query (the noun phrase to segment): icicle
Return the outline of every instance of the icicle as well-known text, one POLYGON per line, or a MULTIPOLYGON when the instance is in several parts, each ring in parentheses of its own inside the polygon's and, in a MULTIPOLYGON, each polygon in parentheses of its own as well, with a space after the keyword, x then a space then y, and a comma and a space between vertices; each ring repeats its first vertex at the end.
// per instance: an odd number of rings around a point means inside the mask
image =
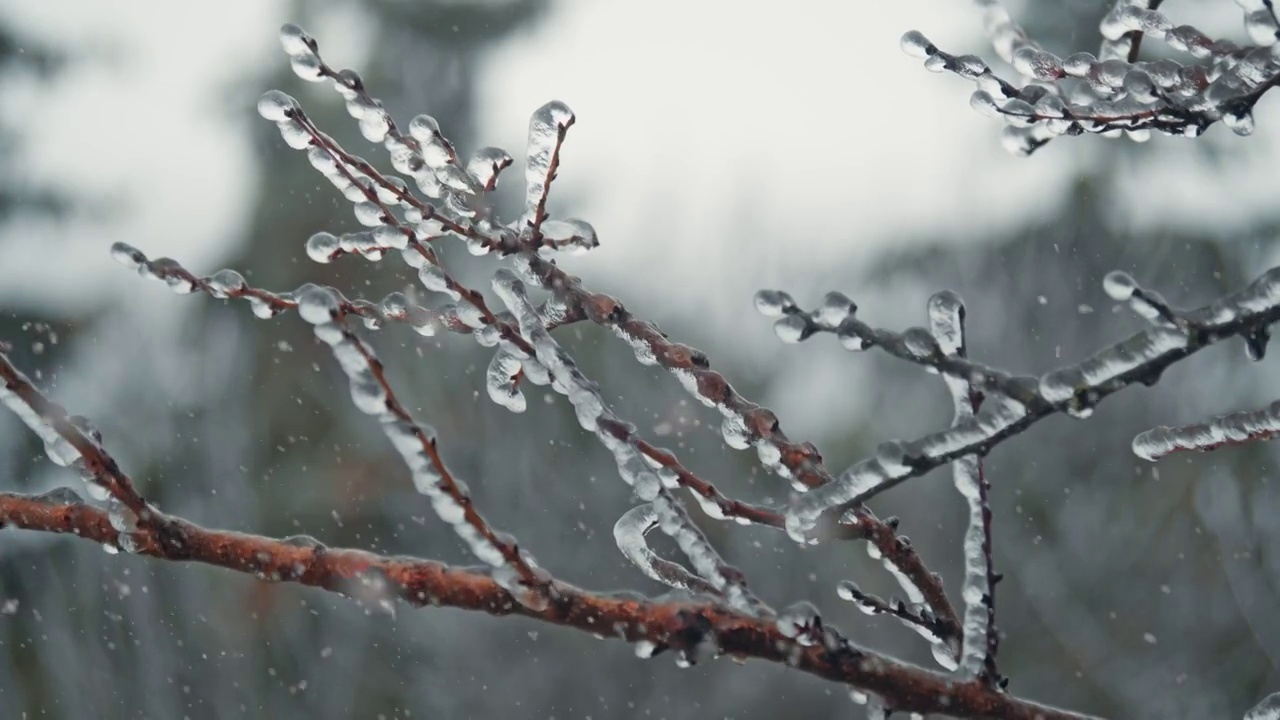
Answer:
POLYGON ((648 577, 671 587, 693 592, 717 594, 713 585, 689 572, 682 566, 657 556, 648 546, 645 535, 658 526, 657 514, 652 504, 647 503, 633 508, 622 515, 614 526, 614 537, 618 548, 627 559, 648 577))
MULTIPOLYGON (((964 602, 963 635, 959 656, 959 672, 964 679, 974 679, 982 669, 987 650, 987 634, 991 619, 987 599, 991 591, 989 584, 990 571, 985 543, 987 505, 983 490, 980 458, 976 455, 966 455, 952 462, 953 483, 968 504, 969 515, 963 543, 964 573, 962 596, 964 602)), ((960 298, 952 292, 939 292, 929 300, 930 330, 947 356, 963 355, 965 348, 964 324, 965 308, 960 298)), ((948 375, 943 377, 953 400, 953 428, 972 421, 974 414, 973 391, 968 381, 948 375)), ((949 669, 956 669, 954 649, 935 641, 934 654, 949 669)))
POLYGON ((565 131, 575 122, 574 114, 563 102, 551 101, 535 111, 530 120, 526 162, 526 186, 525 203, 520 227, 535 230, 543 221, 545 213, 544 207, 550 184, 554 177, 554 165, 565 131))

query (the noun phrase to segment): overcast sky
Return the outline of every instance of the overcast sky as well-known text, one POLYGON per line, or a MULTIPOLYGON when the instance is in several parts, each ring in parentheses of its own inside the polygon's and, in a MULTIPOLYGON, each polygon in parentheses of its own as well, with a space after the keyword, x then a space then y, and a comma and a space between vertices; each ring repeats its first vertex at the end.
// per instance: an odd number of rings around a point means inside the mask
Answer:
MULTIPOLYGON (((942 0, 893 3, 793 0, 782 13, 753 10, 750 5, 669 0, 638 3, 561 0, 546 18, 487 55, 481 75, 479 137, 520 157, 528 113, 549 99, 565 100, 579 116, 566 148, 561 179, 573 213, 594 223, 605 245, 574 266, 614 284, 648 283, 637 270, 661 262, 675 280, 714 280, 715 292, 736 296, 762 285, 790 285, 820 267, 940 231, 974 237, 1044 211, 1084 164, 1095 162, 1111 143, 1095 139, 1053 143, 1030 160, 1009 157, 999 148, 998 125, 968 109, 969 84, 955 77, 933 75, 897 49, 902 32, 919 28, 945 48, 976 50, 982 23, 973 5, 942 0)), ((107 259, 106 246, 121 239, 208 271, 233 252, 249 208, 254 168, 244 130, 257 116, 238 117, 225 102, 235 81, 270 63, 283 63, 274 31, 285 18, 284 3, 250 0, 204 3, 16 0, 7 4, 7 19, 37 38, 91 51, 103 60, 74 64, 50 86, 24 86, 10 79, 0 85, 0 113, 24 134, 22 172, 113 208, 113 215, 57 226, 14 226, 0 249, 0 297, 7 304, 56 302, 84 306, 133 286, 107 259), (13 238, 43 243, 40 254, 13 238)), ((1193 144, 1173 141, 1157 162, 1136 166, 1130 215, 1136 223, 1219 222, 1226 208, 1258 207, 1269 198, 1279 123, 1261 123, 1245 157, 1211 182, 1191 171, 1193 144)), ((335 64, 358 66, 369 51, 358 12, 347 7, 311 27, 335 64)), ((1220 15, 1238 25, 1239 10, 1224 1, 1220 15)))

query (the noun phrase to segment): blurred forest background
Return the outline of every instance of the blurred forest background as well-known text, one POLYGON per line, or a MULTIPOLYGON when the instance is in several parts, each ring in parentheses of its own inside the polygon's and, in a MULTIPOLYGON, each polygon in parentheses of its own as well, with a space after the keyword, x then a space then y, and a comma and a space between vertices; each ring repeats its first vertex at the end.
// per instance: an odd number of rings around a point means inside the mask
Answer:
MULTIPOLYGON (((462 150, 498 143, 520 159, 527 114, 552 97, 576 109, 552 210, 592 221, 603 247, 565 265, 680 340, 704 350, 747 396, 775 408, 792 437, 814 440, 838 470, 890 437, 912 437, 950 422, 950 404, 942 382, 880 355, 851 356, 828 338, 782 347, 750 306, 756 287, 785 287, 806 307, 834 288, 855 298, 869 322, 896 329, 923 322, 927 295, 951 287, 968 301, 971 355, 1012 371, 1037 373, 1080 359, 1141 325, 1102 294, 1101 276, 1122 268, 1178 305, 1200 305, 1279 262, 1280 101, 1263 99, 1256 136, 1240 139, 1217 126, 1202 141, 1062 139, 1026 161, 1003 156, 996 125, 970 111, 964 81, 931 75, 896 49, 901 32, 917 27, 950 51, 987 52, 978 11, 967 3, 647 3, 633 9, 585 0, 399 0, 189 4, 9 1, 0 8, 0 339, 16 344, 15 360, 73 411, 94 418, 117 457, 160 507, 205 525, 472 564, 460 542, 435 518, 373 422, 352 409, 340 370, 296 315, 257 321, 244 305, 175 295, 112 264, 106 249, 120 239, 204 273, 233 266, 255 285, 281 291, 316 280, 373 300, 415 282, 398 262, 310 264, 302 245, 314 231, 353 229, 350 206, 253 111, 266 88, 294 93, 324 130, 385 168, 384 151, 367 147, 328 85, 302 86, 276 48, 275 29, 286 20, 310 29, 333 65, 355 67, 398 120, 429 112, 462 150)), ((843 688, 776 666, 722 660, 682 671, 666 656, 640 661, 628 645, 529 622, 446 610, 375 612, 326 592, 209 569, 113 555, 71 538, 0 532, 0 716, 55 718, 748 718, 861 716, 843 688)), ((1251 365, 1238 343, 1225 343, 1171 369, 1155 389, 1133 388, 1104 403, 1089 421, 1053 417, 991 455, 1003 668, 1019 696, 1123 718, 1236 717, 1280 683, 1280 487, 1270 482, 1278 453, 1266 444, 1146 465, 1128 447, 1139 430, 1267 403, 1280 395, 1273 358, 1251 365)), ((526 414, 514 416, 485 397, 482 376, 491 352, 460 336, 425 338, 395 326, 371 336, 404 400, 439 431, 444 454, 496 526, 514 532, 556 576, 593 589, 663 590, 625 562, 612 541, 613 521, 633 504, 605 451, 578 427, 563 399, 535 390, 526 414)), ((720 441, 718 420, 661 371, 636 365, 627 346, 597 327, 573 326, 559 336, 628 418, 732 496, 783 502, 790 488, 720 441)), ((866 617, 834 593, 841 578, 885 594, 896 588, 860 544, 799 548, 781 533, 715 522, 694 512, 722 551, 776 607, 809 598, 856 641, 931 666, 926 644, 892 620, 866 617)), ((957 595, 964 507, 943 471, 876 499, 957 595)), ((1102 0, 1029 0, 1011 9, 1051 51, 1095 50, 1102 0)), ((0 413, 0 487, 37 493, 80 481, 51 463, 15 417, 0 413)), ((1165 10, 1220 36, 1242 37, 1240 11, 1228 0, 1181 0, 1165 10)), ((496 265, 455 245, 445 255, 464 281, 483 288, 496 265)))

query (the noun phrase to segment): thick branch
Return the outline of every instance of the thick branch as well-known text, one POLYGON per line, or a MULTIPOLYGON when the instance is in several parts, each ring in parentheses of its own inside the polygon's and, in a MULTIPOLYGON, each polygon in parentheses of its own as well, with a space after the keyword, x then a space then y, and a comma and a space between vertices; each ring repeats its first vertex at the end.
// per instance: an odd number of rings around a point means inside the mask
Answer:
MULTIPOLYGON (((849 685, 884 698, 887 704, 903 712, 937 713, 960 718, 998 717, 1013 720, 1082 720, 1089 717, 1018 700, 973 683, 963 683, 839 641, 806 648, 781 634, 771 620, 752 617, 713 603, 690 601, 659 602, 629 596, 597 594, 557 582, 555 599, 541 611, 520 604, 488 575, 473 569, 454 568, 435 561, 385 557, 358 550, 332 548, 311 544, 296 544, 260 536, 206 529, 182 520, 173 521, 174 543, 159 543, 154 531, 144 528, 132 534, 139 553, 166 560, 199 562, 271 579, 298 583, 353 596, 373 577, 399 600, 416 607, 435 605, 479 611, 498 616, 519 615, 596 634, 607 633, 631 642, 644 641, 675 649, 688 649, 712 637, 723 654, 784 663, 816 676, 849 685)), ((103 511, 90 506, 0 492, 0 526, 74 535, 102 544, 115 545, 117 534, 103 511)))

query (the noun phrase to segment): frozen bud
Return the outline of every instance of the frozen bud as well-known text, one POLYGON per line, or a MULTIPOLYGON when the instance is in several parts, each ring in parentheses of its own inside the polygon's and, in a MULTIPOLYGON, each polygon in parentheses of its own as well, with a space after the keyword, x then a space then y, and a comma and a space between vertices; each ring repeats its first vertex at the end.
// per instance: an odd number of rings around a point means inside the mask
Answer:
POLYGON ((286 119, 286 120, 276 123, 282 138, 288 146, 294 149, 301 150, 309 148, 312 142, 312 136, 305 126, 296 119, 286 119))
POLYGON ((554 248, 566 248, 576 252, 582 252, 597 247, 599 243, 596 232, 590 224, 582 220, 571 218, 563 221, 549 220, 543 223, 541 230, 544 240, 554 248))
POLYGON ((319 49, 316 41, 297 25, 288 22, 280 28, 279 38, 285 53, 291 56, 306 53, 314 53, 319 49))
POLYGON ((935 53, 937 49, 922 33, 912 30, 904 34, 900 41, 900 46, 904 53, 910 56, 920 58, 925 58, 935 53))
POLYGON ((298 77, 309 82, 318 82, 325 79, 322 62, 318 56, 311 51, 291 56, 291 68, 298 77))
POLYGON ((260 97, 257 107, 259 114, 265 119, 276 122, 282 122, 288 120, 292 111, 296 110, 298 106, 296 100, 288 94, 278 90, 269 90, 260 97))
POLYGON ((986 116, 992 118, 999 118, 1003 115, 999 106, 989 93, 980 90, 974 92, 970 99, 970 104, 973 109, 986 116))
POLYGON ((799 314, 792 314, 781 318, 774 323, 774 331, 780 340, 786 343, 796 343, 801 342, 811 336, 815 330, 806 316, 799 314))
POLYGON ((531 119, 531 124, 543 124, 549 128, 555 128, 560 129, 569 127, 575 121, 575 115, 567 105, 557 99, 548 102, 535 111, 531 119))
POLYGON ((757 292, 754 298, 755 306, 758 312, 768 317, 777 317, 794 310, 797 306, 791 296, 785 291, 765 289, 757 292))
POLYGON ((111 256, 114 260, 128 268, 136 270, 140 269, 147 260, 146 255, 136 248, 124 242, 115 242, 110 249, 111 256))
POLYGON ((1104 276, 1103 287, 1108 296, 1117 301, 1125 301, 1130 299, 1138 288, 1136 281, 1127 273, 1120 271, 1113 271, 1104 276))
POLYGON ((210 294, 219 298, 225 298, 245 288, 246 284, 242 275, 234 270, 228 269, 223 269, 214 274, 208 281, 210 294))
POLYGON ((303 320, 314 325, 318 325, 331 322, 335 317, 339 308, 338 301, 333 292, 327 289, 315 286, 311 286, 302 291, 298 299, 298 311, 303 320))
POLYGON ((1085 52, 1079 52, 1069 56, 1063 61, 1062 66, 1063 71, 1068 75, 1075 77, 1086 77, 1096 62, 1096 58, 1092 54, 1085 52))
POLYGON ((815 314, 818 322, 824 327, 831 329, 838 327, 845 320, 856 312, 857 308, 855 303, 846 296, 839 292, 833 291, 826 294, 822 303, 815 314))
POLYGON ((1223 118, 1224 124, 1236 134, 1242 136, 1247 136, 1253 134, 1255 127, 1255 120, 1249 107, 1234 107, 1227 110, 1223 113, 1223 118))
POLYGON ((415 116, 410 122, 409 127, 409 134, 415 139, 424 144, 431 144, 440 134, 440 130, 437 122, 433 117, 423 114, 415 116))
POLYGON ((309 258, 315 262, 325 264, 331 262, 335 253, 340 249, 338 238, 327 232, 319 232, 310 237, 306 244, 306 251, 309 258))
POLYGON ((372 231, 372 235, 375 242, 379 247, 403 250, 408 246, 409 237, 397 226, 384 224, 377 227, 372 231))
POLYGON ((796 640, 800 645, 809 646, 816 644, 821 634, 822 622, 820 614, 814 605, 805 601, 801 601, 790 606, 782 611, 775 620, 778 631, 784 636, 796 640))
POLYGON ((358 222, 365 227, 374 227, 383 224, 384 214, 381 207, 377 203, 368 200, 359 202, 354 205, 353 212, 358 222))
POLYGON ((485 147, 475 152, 467 163, 467 171, 482 188, 489 189, 495 186, 498 173, 512 164, 513 159, 504 149, 493 147, 485 147))
POLYGON ((386 139, 390 131, 391 123, 390 117, 384 109, 379 108, 363 113, 359 121, 359 127, 363 136, 371 142, 380 143, 386 139))

